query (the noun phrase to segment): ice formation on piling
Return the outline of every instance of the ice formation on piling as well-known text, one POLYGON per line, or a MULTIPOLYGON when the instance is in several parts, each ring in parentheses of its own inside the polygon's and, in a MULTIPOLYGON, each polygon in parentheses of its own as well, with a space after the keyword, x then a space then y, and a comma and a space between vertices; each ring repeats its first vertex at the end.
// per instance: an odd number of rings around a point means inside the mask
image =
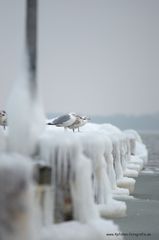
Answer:
POLYGON ((92 178, 93 182, 93 186, 95 202, 98 204, 98 208, 101 216, 113 218, 112 217, 119 217, 125 216, 126 212, 126 204, 112 199, 112 188, 109 177, 108 176, 108 171, 107 167, 111 163, 106 161, 112 161, 111 157, 112 157, 111 153, 112 147, 110 140, 103 135, 100 131, 89 131, 82 134, 79 134, 83 148, 84 153, 91 161, 93 170, 93 174, 92 178), (110 158, 109 160, 105 158, 106 157, 110 158))
POLYGON ((91 159, 92 166, 93 170, 93 180, 94 196, 97 203, 106 203, 109 197, 111 197, 111 191, 110 182, 107 173, 107 167, 105 159, 104 160, 105 147, 103 139, 99 132, 96 131, 84 134, 81 135, 81 142, 83 147, 84 153, 87 157, 91 159))
POLYGON ((35 231, 34 233, 33 223, 35 227, 36 220, 34 219, 33 210, 32 181, 31 183, 32 175, 32 168, 30 163, 28 159, 27 160, 20 156, 16 154, 12 154, 8 155, 4 154, 0 154, 0 239, 3 240, 37 240, 35 231))
POLYGON ((148 153, 147 155, 147 150, 145 146, 142 142, 140 135, 134 130, 125 130, 124 133, 126 134, 130 141, 130 147, 131 153, 130 164, 133 164, 128 166, 133 169, 135 169, 135 165, 139 165, 137 171, 141 171, 146 163, 147 163, 148 153))
MULTIPOLYGON (((105 235, 102 234, 106 231, 115 232, 118 228, 111 222, 106 220, 104 221, 100 219, 99 212, 101 215, 101 209, 98 209, 94 201, 94 197, 92 185, 92 161, 87 154, 83 155, 85 153, 84 146, 84 140, 85 136, 80 133, 74 134, 62 131, 51 130, 47 130, 41 137, 39 143, 39 157, 42 161, 46 161, 46 164, 52 166, 53 173, 52 178, 53 182, 52 183, 54 190, 54 222, 61 222, 56 228, 54 225, 46 226, 43 230, 43 239, 51 239, 53 235, 58 239, 63 239, 59 232, 61 231, 65 237, 65 239, 74 239, 74 232, 71 226, 73 226, 80 232, 83 234, 75 237, 79 239, 105 239, 105 235), (62 223, 67 215, 65 215, 72 212, 73 218, 78 222, 71 221, 64 223, 62 223), (62 190, 61 182, 65 182, 62 190), (63 200, 67 199, 67 205, 63 200), (56 201, 60 198, 63 201, 56 201), (68 213, 64 211, 68 209, 68 213)), ((97 150, 95 154, 99 160, 99 166, 101 162, 105 167, 105 161, 104 156, 105 146, 102 139, 102 146, 100 145, 101 141, 99 143, 95 141, 94 146, 97 150), (99 158, 101 149, 102 147, 102 162, 99 158)), ((108 176, 105 183, 105 176, 99 184, 102 188, 107 185, 109 180, 108 176)), ((106 174, 106 169, 102 166, 100 173, 106 174)), ((104 193, 100 192, 99 200, 102 200, 102 194, 106 194, 104 190, 104 193)), ((111 197, 110 201, 112 205, 113 201, 111 197)), ((112 206, 111 210, 115 212, 112 206)), ((98 177, 101 178, 102 174, 98 177)), ((113 205, 117 208, 117 205, 113 205)))
POLYGON ((38 90, 36 95, 32 97, 31 90, 30 81, 30 76, 27 70, 27 60, 23 65, 23 67, 19 78, 16 82, 13 90, 10 96, 8 103, 8 110, 7 108, 8 115, 9 137, 9 147, 10 151, 18 152, 24 155, 29 155, 34 154, 36 147, 37 141, 40 135, 44 128, 45 120, 39 97, 38 90))
POLYGON ((134 154, 140 158, 143 159, 145 165, 147 163, 148 159, 148 152, 146 147, 143 143, 141 138, 137 131, 130 129, 123 131, 127 133, 126 134, 132 138, 136 139, 135 140, 135 145, 134 154))
POLYGON ((116 175, 117 185, 118 187, 125 188, 129 190, 129 192, 133 192, 134 191, 135 181, 133 178, 124 177, 122 165, 121 160, 121 153, 122 149, 121 148, 121 144, 123 137, 123 135, 121 131, 116 127, 110 124, 102 124, 101 126, 107 133, 111 139, 113 144, 113 150, 114 166, 116 175))
POLYGON ((40 159, 46 160, 46 163, 52 167, 52 183, 54 190, 54 204, 56 207, 54 210, 55 221, 60 222, 64 221, 67 214, 71 214, 70 210, 73 211, 74 218, 82 222, 85 222, 94 217, 96 218, 98 215, 97 210, 94 203, 93 197, 93 193, 91 187, 91 167, 89 161, 83 156, 82 151, 80 144, 77 139, 72 133, 58 132, 54 132, 54 134, 48 132, 43 136, 41 138, 39 143, 40 159), (81 170, 83 172, 83 176, 81 179, 81 170), (73 210, 69 208, 72 204, 73 210), (71 197, 72 199, 73 202, 71 202, 71 197), (87 188, 84 187, 87 185, 87 188))

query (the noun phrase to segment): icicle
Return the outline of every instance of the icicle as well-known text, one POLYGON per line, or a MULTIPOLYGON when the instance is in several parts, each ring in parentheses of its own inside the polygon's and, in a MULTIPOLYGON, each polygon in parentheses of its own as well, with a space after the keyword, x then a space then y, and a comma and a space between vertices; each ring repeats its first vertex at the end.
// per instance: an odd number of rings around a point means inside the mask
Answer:
POLYGON ((123 173, 120 160, 120 149, 118 137, 114 135, 112 135, 111 138, 113 142, 113 152, 114 164, 116 175, 117 180, 123 177, 123 173))
POLYGON ((132 130, 126 130, 124 131, 126 135, 127 135, 130 140, 131 148, 131 153, 134 155, 136 155, 144 161, 144 164, 146 164, 148 159, 148 152, 146 146, 144 145, 140 136, 136 131, 131 129, 132 130), (133 145, 134 143, 134 147, 133 145))
POLYGON ((81 142, 83 146, 84 152, 87 157, 91 159, 93 169, 94 181, 93 180, 94 188, 94 192, 95 198, 98 203, 102 203, 106 202, 108 198, 111 194, 111 189, 109 180, 107 174, 107 169, 106 163, 104 158, 105 148, 105 143, 100 133, 95 131, 90 133, 85 133, 85 134, 81 136, 81 142))
POLYGON ((81 155, 79 159, 77 160, 74 175, 71 182, 71 189, 73 200, 74 214, 74 218, 79 221, 83 223, 88 223, 88 222, 99 218, 99 214, 95 205, 94 200, 92 187, 91 176, 92 173, 90 160, 89 160, 85 157, 81 155))

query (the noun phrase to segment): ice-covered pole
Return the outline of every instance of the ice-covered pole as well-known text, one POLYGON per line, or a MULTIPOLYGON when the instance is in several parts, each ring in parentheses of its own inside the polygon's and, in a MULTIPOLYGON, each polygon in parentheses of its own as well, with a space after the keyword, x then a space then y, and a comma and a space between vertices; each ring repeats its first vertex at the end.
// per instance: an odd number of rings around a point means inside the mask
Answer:
POLYGON ((18 152, 24 155, 31 155, 35 154, 38 141, 39 137, 45 126, 45 120, 43 108, 41 102, 38 86, 37 71, 37 43, 36 45, 37 39, 37 0, 27 0, 26 3, 24 25, 24 34, 22 38, 23 43, 22 48, 23 57, 20 66, 19 72, 19 76, 16 81, 12 92, 9 100, 8 109, 8 115, 9 137, 9 150, 12 151, 18 152))

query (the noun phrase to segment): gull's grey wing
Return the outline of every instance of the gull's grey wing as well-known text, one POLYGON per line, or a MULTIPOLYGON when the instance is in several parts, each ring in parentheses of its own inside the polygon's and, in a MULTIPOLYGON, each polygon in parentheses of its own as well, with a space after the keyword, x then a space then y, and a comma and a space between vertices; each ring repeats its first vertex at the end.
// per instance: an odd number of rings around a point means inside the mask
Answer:
POLYGON ((70 115, 68 114, 64 115, 63 115, 53 120, 52 124, 55 125, 62 124, 67 121, 70 120, 70 115))

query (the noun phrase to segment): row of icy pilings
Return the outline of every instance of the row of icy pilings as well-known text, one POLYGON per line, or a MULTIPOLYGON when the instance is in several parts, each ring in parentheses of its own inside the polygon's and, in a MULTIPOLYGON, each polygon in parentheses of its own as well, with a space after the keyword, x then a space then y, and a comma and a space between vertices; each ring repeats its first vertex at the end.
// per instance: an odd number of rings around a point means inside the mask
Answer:
POLYGON ((132 198, 130 193, 133 193, 137 176, 147 162, 147 152, 146 148, 137 132, 132 130, 122 131, 115 127, 109 124, 97 124, 89 123, 78 132, 74 133, 52 126, 47 126, 44 132, 40 137, 37 146, 36 154, 30 160, 16 154, 6 154, 7 138, 7 134, 1 131, 0 138, 0 148, 1 152, 0 161, 0 240, 24 240, 28 239, 33 240, 66 240, 83 239, 89 240, 122 239, 119 228, 109 218, 124 217, 127 211, 127 207, 124 199, 132 198), (40 173, 39 184, 33 184, 32 178, 33 174, 38 167, 40 173))

